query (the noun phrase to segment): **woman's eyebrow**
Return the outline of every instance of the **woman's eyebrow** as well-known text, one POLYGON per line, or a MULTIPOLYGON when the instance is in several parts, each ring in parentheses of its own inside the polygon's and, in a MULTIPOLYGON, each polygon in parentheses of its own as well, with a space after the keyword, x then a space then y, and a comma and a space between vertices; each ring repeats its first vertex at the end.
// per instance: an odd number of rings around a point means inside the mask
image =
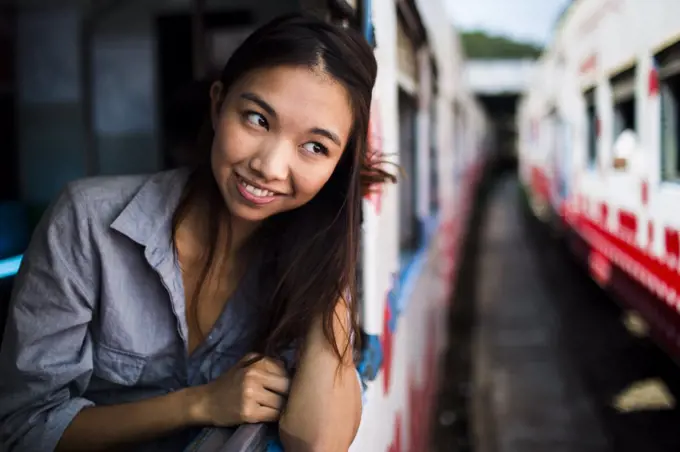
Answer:
POLYGON ((275 119, 277 116, 275 110, 266 102, 261 98, 255 94, 251 92, 243 92, 240 97, 244 99, 248 100, 257 104, 271 116, 275 119))
POLYGON ((342 146, 339 137, 334 133, 322 128, 311 128, 310 133, 325 137, 329 139, 339 146, 342 146))
MULTIPOLYGON (((274 118, 278 117, 275 111, 276 110, 260 97, 254 93, 250 92, 244 92, 239 97, 257 104, 271 116, 274 118)), ((342 146, 341 141, 338 135, 326 129, 320 128, 319 127, 310 129, 310 133, 325 137, 329 139, 339 146, 342 146)))

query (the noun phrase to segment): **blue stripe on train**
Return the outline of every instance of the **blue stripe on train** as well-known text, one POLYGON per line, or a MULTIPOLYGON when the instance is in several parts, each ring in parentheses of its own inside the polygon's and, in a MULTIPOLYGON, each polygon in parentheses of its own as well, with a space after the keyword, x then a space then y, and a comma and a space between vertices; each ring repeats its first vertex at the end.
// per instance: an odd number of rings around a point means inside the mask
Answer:
POLYGON ((423 270, 432 239, 439 223, 438 215, 434 215, 421 220, 422 234, 421 246, 413 253, 403 257, 400 275, 398 279, 395 292, 390 294, 388 298, 392 314, 392 318, 389 325, 392 332, 396 329, 396 322, 403 311, 407 308, 408 304, 413 298, 413 293, 416 282, 423 270))

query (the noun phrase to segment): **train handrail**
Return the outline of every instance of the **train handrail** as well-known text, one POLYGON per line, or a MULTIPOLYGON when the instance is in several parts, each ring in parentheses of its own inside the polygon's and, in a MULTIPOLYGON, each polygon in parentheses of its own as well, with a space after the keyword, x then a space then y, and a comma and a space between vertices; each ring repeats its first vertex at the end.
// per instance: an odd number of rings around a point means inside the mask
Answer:
POLYGON ((268 429, 266 424, 250 424, 240 426, 228 441, 224 448, 219 452, 258 452, 265 451, 267 447, 267 433, 268 429))
POLYGON ((235 429, 231 428, 207 428, 203 430, 199 436, 184 452, 263 452, 267 450, 268 432, 268 428, 266 424, 244 424, 235 429))
MULTIPOLYGON (((276 431, 269 428, 274 424, 256 423, 258 424, 243 424, 237 427, 226 428, 210 427, 204 428, 198 436, 183 452, 277 452, 282 451, 276 431)), ((356 374, 361 388, 363 405, 368 382, 373 381, 382 365, 382 347, 379 337, 362 333, 363 343, 362 358, 357 367, 356 374)))

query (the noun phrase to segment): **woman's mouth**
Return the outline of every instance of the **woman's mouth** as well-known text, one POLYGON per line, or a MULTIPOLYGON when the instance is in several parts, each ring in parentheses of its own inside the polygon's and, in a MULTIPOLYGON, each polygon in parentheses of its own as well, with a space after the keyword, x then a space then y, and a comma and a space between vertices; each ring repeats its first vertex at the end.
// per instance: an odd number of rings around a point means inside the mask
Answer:
POLYGON ((254 204, 266 204, 272 202, 277 197, 277 193, 257 187, 249 183, 236 173, 236 185, 242 197, 254 204))

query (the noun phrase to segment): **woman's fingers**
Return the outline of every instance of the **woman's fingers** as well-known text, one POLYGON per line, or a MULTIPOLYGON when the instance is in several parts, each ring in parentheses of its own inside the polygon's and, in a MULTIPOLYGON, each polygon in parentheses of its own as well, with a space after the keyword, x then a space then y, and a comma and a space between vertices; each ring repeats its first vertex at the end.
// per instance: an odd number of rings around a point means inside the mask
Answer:
POLYGON ((262 369, 270 373, 281 376, 285 377, 289 376, 283 362, 282 361, 269 358, 264 358, 259 362, 257 363, 262 369))
POLYGON ((267 389, 282 394, 287 394, 289 390, 290 382, 287 372, 282 362, 269 358, 263 358, 251 366, 256 369, 258 374, 261 378, 261 384, 267 389))
MULTIPOLYGON (((248 416, 246 416, 247 422, 271 422, 279 420, 290 386, 290 379, 283 363, 277 360, 265 357, 259 359, 244 369, 244 396, 248 399, 251 410, 248 416)), ((254 354, 248 354, 240 361, 246 364, 248 360, 259 357, 254 354)))
POLYGON ((260 406, 257 410, 257 416, 258 422, 275 422, 279 420, 281 415, 281 411, 265 406, 260 406))
POLYGON ((285 401, 284 397, 279 394, 267 390, 263 390, 256 396, 256 400, 259 405, 270 408, 274 409, 280 412, 283 408, 285 401))
POLYGON ((287 395, 289 391, 290 387, 290 379, 287 377, 277 375, 269 373, 264 373, 262 377, 262 381, 261 383, 264 388, 282 395, 287 395))

